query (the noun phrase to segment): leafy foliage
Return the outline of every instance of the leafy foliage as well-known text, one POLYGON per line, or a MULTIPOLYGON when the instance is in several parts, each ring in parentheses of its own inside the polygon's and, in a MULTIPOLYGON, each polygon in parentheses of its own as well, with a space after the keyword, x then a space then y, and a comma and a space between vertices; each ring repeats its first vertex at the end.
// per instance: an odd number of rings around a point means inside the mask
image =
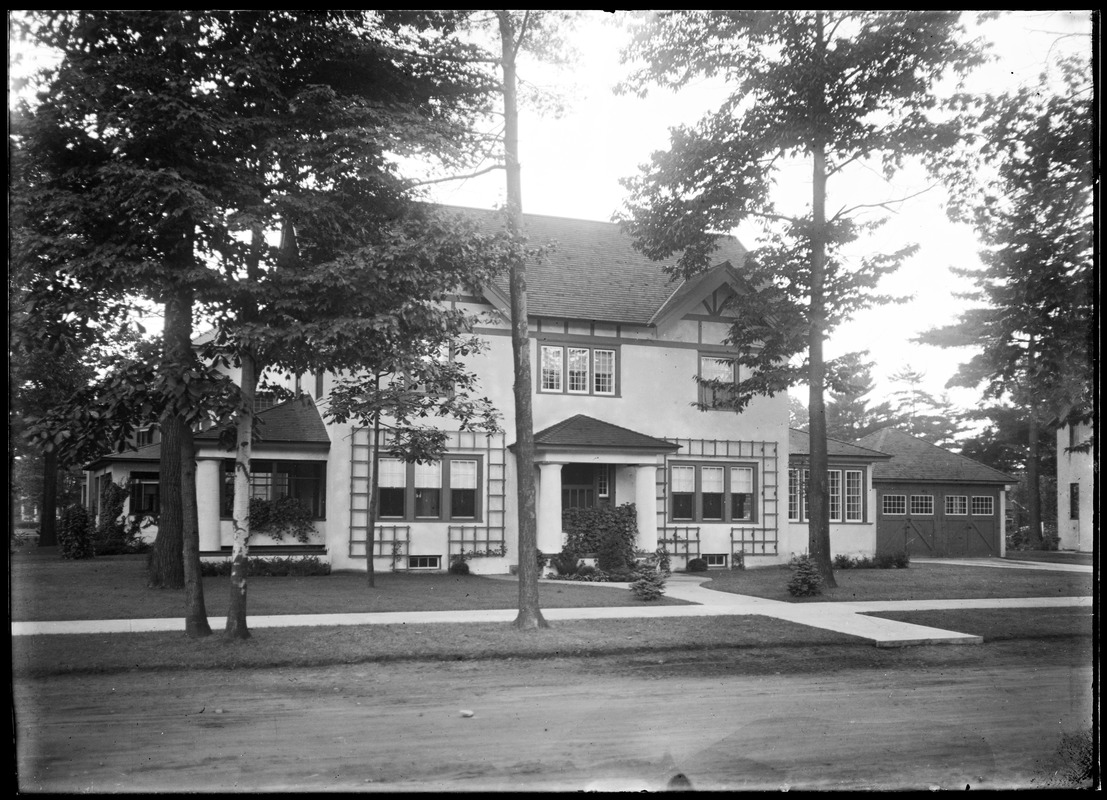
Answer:
POLYGON ((635 543, 638 531, 635 504, 629 503, 615 507, 603 506, 588 508, 568 508, 563 510, 562 522, 566 537, 565 549, 575 554, 596 553, 598 568, 606 572, 624 569, 635 563, 635 543))
POLYGON ((249 521, 251 533, 266 533, 279 541, 289 534, 302 543, 308 543, 315 532, 314 520, 311 510, 298 499, 290 496, 282 496, 271 500, 251 496, 249 504, 249 521))
POLYGON ((656 571, 649 571, 630 584, 630 591, 639 599, 645 601, 655 601, 664 595, 665 579, 664 574, 656 571))
MULTIPOLYGON (((329 563, 314 556, 288 556, 284 558, 262 557, 252 557, 247 560, 247 570, 249 575, 257 577, 302 577, 331 575, 331 567, 329 563)), ((224 577, 231 574, 232 562, 228 559, 217 561, 202 561, 201 572, 204 577, 224 577)))
POLYGON ((57 533, 59 549, 63 559, 87 559, 95 556, 95 549, 93 543, 93 523, 87 508, 82 504, 76 503, 66 507, 63 511, 57 533))
POLYGON ((689 560, 686 567, 688 572, 706 572, 708 568, 706 560, 697 557, 689 560))

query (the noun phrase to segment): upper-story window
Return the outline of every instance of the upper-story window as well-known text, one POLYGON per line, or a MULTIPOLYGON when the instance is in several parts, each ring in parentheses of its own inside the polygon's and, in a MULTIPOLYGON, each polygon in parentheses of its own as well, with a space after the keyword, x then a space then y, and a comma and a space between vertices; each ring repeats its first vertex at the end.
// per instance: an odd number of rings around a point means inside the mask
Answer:
MULTIPOLYGON (((732 385, 738 382, 738 366, 736 362, 718 355, 700 354, 699 361, 699 376, 701 380, 718 380, 732 385)), ((732 393, 726 388, 714 388, 698 383, 698 398, 701 405, 707 408, 718 407, 725 409, 732 393)))
POLYGON ((541 344, 540 349, 540 366, 539 391, 545 393, 562 393, 586 395, 616 396, 618 383, 617 358, 617 348, 570 344, 541 344))

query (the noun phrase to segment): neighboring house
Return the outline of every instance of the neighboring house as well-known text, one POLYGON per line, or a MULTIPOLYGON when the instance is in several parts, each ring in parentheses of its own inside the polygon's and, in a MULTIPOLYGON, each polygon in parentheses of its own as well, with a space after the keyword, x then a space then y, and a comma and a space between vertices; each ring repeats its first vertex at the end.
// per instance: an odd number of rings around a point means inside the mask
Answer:
MULTIPOLYGON (((714 400, 694 377, 737 379, 724 339, 735 316, 730 304, 746 252, 736 240, 723 240, 710 270, 690 280, 671 280, 661 265, 638 253, 616 224, 525 215, 526 234, 532 244, 555 243, 547 257, 528 266, 528 299, 536 462, 518 476, 513 451, 515 428, 509 306, 505 280, 475 296, 456 296, 454 304, 484 317, 475 332, 487 343, 486 351, 464 357, 501 413, 503 433, 487 436, 449 427, 448 450, 439 463, 420 465, 380 459, 376 544, 372 551, 375 569, 442 570, 459 554, 476 554, 469 566, 476 573, 505 573, 518 562, 517 479, 534 480, 537 488, 538 550, 553 555, 564 545, 562 513, 568 507, 635 504, 639 550, 652 551, 663 543, 678 567, 700 555, 713 567, 733 566, 736 552, 748 566, 779 564, 808 549, 800 484, 804 446, 791 464, 787 395, 755 398, 742 412, 695 407, 714 400)), ((253 460, 254 494, 269 497, 292 491, 313 505, 319 540, 308 547, 285 541, 284 551, 324 552, 335 569, 364 569, 367 555, 371 449, 367 428, 325 422, 325 403, 332 376, 301 376, 286 382, 307 397, 265 410, 253 460)), ((835 442, 832 466, 837 495, 831 548, 836 552, 872 556, 875 546, 873 475, 883 455, 835 442)), ((232 452, 220 449, 212 431, 200 434, 197 478, 202 552, 208 557, 227 552, 232 542, 227 489, 232 452)), ((139 487, 136 502, 149 504, 157 489, 147 484, 158 468, 156 443, 135 452, 105 457, 89 468, 94 481, 129 479, 139 487)), ((255 555, 278 543, 259 536, 250 543, 255 555)), ((501 224, 492 212, 465 210, 492 225, 501 224)))
MULTIPOLYGON (((878 465, 889 460, 891 456, 868 448, 828 438, 827 443, 828 467, 828 507, 830 522, 830 540, 832 553, 857 557, 872 557, 876 552, 877 505, 874 478, 878 465)), ((798 552, 805 551, 808 534, 807 494, 810 477, 810 438, 807 432, 793 429, 789 433, 788 503, 787 512, 790 540, 804 545, 798 552)))
POLYGON ((1062 426, 1057 433, 1057 501, 1059 549, 1092 552, 1094 547, 1095 497, 1095 461, 1094 448, 1090 447, 1083 451, 1073 452, 1072 448, 1087 444, 1094 438, 1094 427, 1090 422, 1062 426))
POLYGON ((875 466, 874 479, 877 496, 876 550, 878 554, 907 552, 913 556, 940 557, 1003 556, 1005 552, 1005 488, 1016 483, 1016 479, 997 470, 892 428, 885 428, 862 438, 856 444, 889 454, 892 458, 875 466))

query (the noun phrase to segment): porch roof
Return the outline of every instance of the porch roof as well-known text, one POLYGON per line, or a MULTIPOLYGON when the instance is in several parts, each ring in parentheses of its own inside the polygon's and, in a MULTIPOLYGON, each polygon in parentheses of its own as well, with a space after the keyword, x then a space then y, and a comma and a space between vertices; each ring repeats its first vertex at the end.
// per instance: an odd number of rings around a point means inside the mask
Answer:
POLYGON ((641 452, 658 453, 676 451, 681 446, 667 440, 654 437, 584 415, 579 414, 535 433, 535 447, 540 450, 632 450, 641 452))

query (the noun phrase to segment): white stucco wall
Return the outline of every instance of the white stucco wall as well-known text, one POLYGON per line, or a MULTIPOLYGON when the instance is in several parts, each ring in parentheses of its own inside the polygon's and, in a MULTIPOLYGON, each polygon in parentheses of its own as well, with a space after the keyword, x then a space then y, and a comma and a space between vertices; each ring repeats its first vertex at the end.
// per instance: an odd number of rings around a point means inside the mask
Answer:
POLYGON ((1095 465, 1094 452, 1080 453, 1065 453, 1070 444, 1070 435, 1074 435, 1078 443, 1086 440, 1093 432, 1091 425, 1078 425, 1073 433, 1067 425, 1057 432, 1057 523, 1060 549, 1092 553, 1094 546, 1094 489, 1095 465), (1071 487, 1074 483, 1078 486, 1079 500, 1076 519, 1072 519, 1071 487))

